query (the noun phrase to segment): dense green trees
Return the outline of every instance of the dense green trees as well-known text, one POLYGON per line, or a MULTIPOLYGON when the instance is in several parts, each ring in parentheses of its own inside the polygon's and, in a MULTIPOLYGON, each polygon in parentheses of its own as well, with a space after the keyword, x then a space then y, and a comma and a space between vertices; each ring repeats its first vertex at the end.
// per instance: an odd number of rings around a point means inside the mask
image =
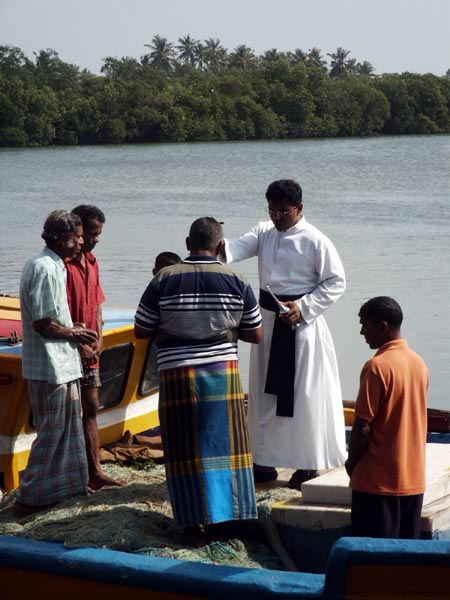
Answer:
POLYGON ((179 39, 176 45, 157 34, 146 47, 149 51, 138 60, 130 57, 104 59, 100 77, 62 61, 53 49, 40 50, 31 61, 18 47, 0 46, 0 146, 162 142, 270 139, 388 134, 450 133, 450 78, 408 73, 374 76, 374 69, 368 61, 357 62, 344 47, 331 54, 329 67, 319 48, 284 53, 272 48, 259 57, 244 43, 228 53, 218 39, 210 38, 201 42, 188 35, 179 39))
POLYGON ((419 76, 409 73, 404 73, 400 75, 395 74, 386 76, 374 82, 376 88, 384 94, 390 105, 390 115, 385 124, 384 129, 385 133, 415 134, 420 133, 434 133, 449 132, 450 108, 449 93, 450 89, 449 80, 445 78, 438 78, 430 74, 419 76))

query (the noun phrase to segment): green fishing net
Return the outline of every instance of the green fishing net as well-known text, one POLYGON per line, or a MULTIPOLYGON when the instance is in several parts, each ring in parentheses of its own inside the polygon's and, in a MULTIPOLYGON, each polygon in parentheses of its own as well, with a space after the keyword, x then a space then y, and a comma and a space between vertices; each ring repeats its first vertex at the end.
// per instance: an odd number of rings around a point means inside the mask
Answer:
POLYGON ((18 515, 12 508, 15 492, 6 495, 0 505, 0 534, 63 543, 67 548, 86 547, 110 549, 150 556, 164 557, 215 564, 282 570, 298 570, 285 551, 280 541, 275 523, 271 520, 271 507, 274 503, 299 497, 299 492, 283 487, 257 492, 258 510, 259 517, 255 536, 242 539, 235 537, 221 541, 214 541, 199 547, 182 546, 180 532, 174 523, 165 480, 164 467, 160 465, 128 466, 113 463, 102 465, 103 470, 107 475, 126 482, 125 486, 103 488, 90 496, 78 496, 61 503, 50 509, 30 515, 18 515))

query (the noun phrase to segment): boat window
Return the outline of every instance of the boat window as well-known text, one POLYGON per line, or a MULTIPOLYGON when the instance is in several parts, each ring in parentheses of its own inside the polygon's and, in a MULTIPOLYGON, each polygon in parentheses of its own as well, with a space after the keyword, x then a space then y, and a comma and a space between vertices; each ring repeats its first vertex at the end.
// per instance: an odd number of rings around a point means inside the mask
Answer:
POLYGON ((157 365, 157 352, 154 344, 149 344, 139 388, 139 394, 143 396, 147 395, 157 390, 159 386, 159 381, 157 365))
POLYGON ((119 404, 123 397, 133 356, 134 346, 130 343, 124 343, 103 350, 100 359, 100 376, 102 385, 99 390, 99 408, 107 408, 119 404))

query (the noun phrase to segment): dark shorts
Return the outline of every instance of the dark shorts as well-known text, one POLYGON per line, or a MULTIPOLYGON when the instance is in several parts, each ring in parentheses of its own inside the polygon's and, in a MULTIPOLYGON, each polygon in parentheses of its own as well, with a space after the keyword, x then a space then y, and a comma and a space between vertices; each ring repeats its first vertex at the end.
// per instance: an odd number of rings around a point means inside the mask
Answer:
POLYGON ((101 387, 100 375, 99 374, 99 369, 88 368, 84 370, 84 374, 80 381, 81 387, 94 388, 101 387))
POLYGON ((423 501, 423 494, 404 496, 392 496, 366 493, 352 490, 352 508, 351 513, 352 535, 360 537, 392 538, 401 539, 418 539, 420 535, 420 520, 423 501))

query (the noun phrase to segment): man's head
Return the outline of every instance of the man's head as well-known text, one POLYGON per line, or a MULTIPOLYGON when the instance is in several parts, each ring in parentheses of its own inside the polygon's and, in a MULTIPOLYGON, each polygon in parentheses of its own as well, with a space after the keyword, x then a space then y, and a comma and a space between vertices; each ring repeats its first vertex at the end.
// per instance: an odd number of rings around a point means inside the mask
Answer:
POLYGON ((223 232, 221 224, 217 220, 212 217, 203 217, 194 221, 190 227, 189 236, 186 240, 187 249, 189 250, 191 255, 196 254, 206 254, 216 256, 219 254, 223 246, 223 232))
POLYGON ((360 334, 364 336, 367 343, 371 349, 375 349, 380 348, 383 344, 401 337, 400 332, 403 316, 402 310, 399 304, 392 298, 385 296, 379 296, 371 299, 361 306, 359 313, 361 327, 360 334))
POLYGON ((49 214, 44 224, 43 231, 41 235, 47 246, 62 258, 74 257, 80 252, 83 242, 83 231, 81 218, 63 209, 58 209, 49 214))
POLYGON ((105 215, 98 207, 91 205, 79 205, 72 210, 72 213, 78 215, 82 221, 83 229, 83 235, 84 241, 81 250, 83 253, 91 252, 99 241, 99 237, 102 233, 103 225, 105 222, 105 215))
POLYGON ((278 231, 285 231, 297 223, 302 217, 302 211, 303 207, 302 200, 302 190, 299 184, 292 180, 278 180, 271 183, 267 189, 266 193, 266 197, 268 204, 269 215, 278 231))
POLYGON ((155 265, 153 269, 153 275, 156 275, 162 268, 180 263, 182 260, 178 254, 168 251, 159 253, 155 260, 155 265))

